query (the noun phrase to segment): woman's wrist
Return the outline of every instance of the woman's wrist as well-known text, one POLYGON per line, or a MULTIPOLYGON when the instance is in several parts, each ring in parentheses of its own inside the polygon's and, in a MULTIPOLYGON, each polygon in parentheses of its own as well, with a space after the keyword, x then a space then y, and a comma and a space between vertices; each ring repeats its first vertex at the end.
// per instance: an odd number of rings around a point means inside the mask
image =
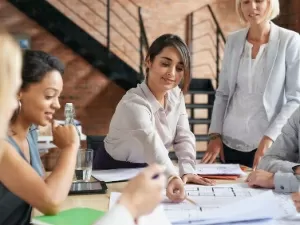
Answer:
POLYGON ((134 204, 134 199, 132 199, 128 196, 126 194, 122 194, 118 202, 118 203, 126 208, 132 216, 134 220, 137 219, 138 215, 137 209, 134 204))
POLYGON ((219 138, 222 139, 222 135, 218 133, 210 133, 209 135, 208 133, 209 141, 214 140, 219 138))

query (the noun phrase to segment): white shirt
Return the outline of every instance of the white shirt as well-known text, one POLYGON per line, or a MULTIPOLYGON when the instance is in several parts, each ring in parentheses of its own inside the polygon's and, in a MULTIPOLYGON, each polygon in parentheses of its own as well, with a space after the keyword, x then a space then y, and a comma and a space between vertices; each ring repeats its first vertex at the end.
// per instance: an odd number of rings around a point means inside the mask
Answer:
POLYGON ((195 142, 195 136, 190 130, 188 118, 186 111, 184 98, 181 90, 177 87, 167 92, 165 99, 165 108, 162 107, 148 87, 145 82, 128 91, 119 103, 113 116, 110 125, 108 134, 104 141, 106 150, 113 158, 117 160, 148 164, 157 163, 166 166, 166 173, 167 177, 179 175, 168 155, 169 150, 172 146, 178 158, 178 163, 180 176, 189 173, 195 174, 195 162, 196 157, 195 142))
POLYGON ((109 211, 98 221, 93 225, 119 225, 121 224, 124 225, 133 225, 137 224, 135 223, 133 218, 129 211, 128 212, 127 208, 121 205, 116 205, 109 211))
POLYGON ((240 151, 247 152, 251 151, 257 148, 269 125, 269 123, 263 103, 263 95, 268 77, 265 72, 267 44, 261 45, 258 53, 255 59, 252 59, 252 49, 253 45, 246 41, 243 53, 239 63, 240 63, 238 72, 237 81, 235 92, 229 106, 227 115, 224 121, 223 130, 223 142, 229 147, 240 151))

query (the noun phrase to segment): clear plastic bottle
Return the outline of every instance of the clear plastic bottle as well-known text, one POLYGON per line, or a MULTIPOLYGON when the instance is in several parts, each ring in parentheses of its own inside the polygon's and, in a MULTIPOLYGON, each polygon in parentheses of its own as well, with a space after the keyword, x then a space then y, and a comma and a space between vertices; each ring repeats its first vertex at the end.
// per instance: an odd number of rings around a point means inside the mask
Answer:
POLYGON ((73 104, 74 103, 67 103, 66 102, 64 111, 65 119, 65 125, 72 124, 76 126, 74 119, 75 117, 75 110, 73 104))
POLYGON ((73 105, 73 103, 66 103, 65 106, 64 110, 65 120, 65 125, 69 125, 70 124, 74 125, 77 131, 79 138, 80 140, 81 136, 80 132, 76 125, 75 120, 75 109, 73 105))

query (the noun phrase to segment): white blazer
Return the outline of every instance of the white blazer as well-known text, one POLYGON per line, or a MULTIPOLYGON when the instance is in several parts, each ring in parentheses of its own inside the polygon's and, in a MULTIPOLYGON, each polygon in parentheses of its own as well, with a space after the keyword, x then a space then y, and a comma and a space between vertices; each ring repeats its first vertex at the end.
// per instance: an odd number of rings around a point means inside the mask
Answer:
MULTIPOLYGON (((266 71, 268 74, 268 78, 265 90, 263 96, 263 104, 270 124, 265 134, 273 140, 277 138, 287 120, 297 108, 300 104, 300 37, 298 33, 280 27, 271 22, 271 27, 266 60, 266 71)), ((234 93, 237 81, 239 63, 244 47, 249 28, 245 28, 229 35, 225 48, 223 64, 221 72, 219 76, 219 86, 216 92, 211 124, 209 133, 218 133, 222 134, 224 118, 226 117, 227 110, 234 93)))

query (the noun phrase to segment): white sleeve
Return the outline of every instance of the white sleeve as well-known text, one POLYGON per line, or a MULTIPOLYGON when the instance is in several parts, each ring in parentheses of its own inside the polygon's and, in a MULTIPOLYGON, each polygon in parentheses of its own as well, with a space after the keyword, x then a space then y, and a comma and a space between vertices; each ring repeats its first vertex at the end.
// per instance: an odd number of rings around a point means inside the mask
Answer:
POLYGON ((123 113, 123 118, 125 126, 122 128, 124 133, 130 134, 132 139, 139 142, 142 147, 143 145, 144 152, 145 162, 149 164, 156 163, 166 166, 166 170, 165 172, 167 177, 174 176, 178 176, 178 173, 175 168, 171 160, 168 155, 168 151, 165 146, 162 140, 157 131, 153 122, 154 120, 153 115, 148 107, 144 101, 136 99, 135 101, 127 102, 119 106, 118 110, 123 113))
POLYGON ((94 223, 94 225, 135 225, 134 219, 133 218, 129 211, 124 206, 117 204, 119 205, 116 205, 109 211, 99 220, 94 223))

